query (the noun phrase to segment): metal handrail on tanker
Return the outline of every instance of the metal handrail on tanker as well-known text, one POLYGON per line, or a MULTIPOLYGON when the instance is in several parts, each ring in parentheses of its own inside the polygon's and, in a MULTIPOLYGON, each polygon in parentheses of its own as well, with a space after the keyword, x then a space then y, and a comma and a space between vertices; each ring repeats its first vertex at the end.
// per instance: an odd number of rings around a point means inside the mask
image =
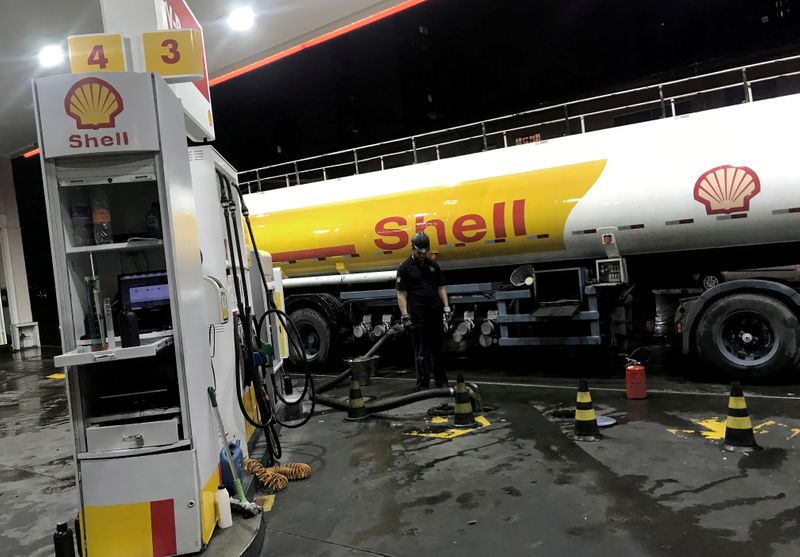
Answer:
MULTIPOLYGON (((316 173, 322 180, 330 179, 328 170, 352 167, 352 173, 345 176, 371 170, 365 168, 368 163, 378 161, 380 165, 372 170, 385 170, 387 158, 414 155, 408 164, 420 163, 419 154, 429 150, 435 151, 435 160, 442 158, 441 147, 481 140, 480 149, 454 153, 450 156, 473 153, 488 148, 488 138, 502 135, 502 147, 509 147, 508 134, 563 123, 565 128, 563 135, 571 135, 570 121, 580 121, 580 133, 587 133, 586 118, 655 105, 661 107, 661 117, 678 115, 676 104, 679 100, 741 87, 745 103, 753 101, 753 85, 788 77, 800 75, 800 68, 774 72, 763 76, 748 77, 748 72, 763 68, 779 70, 781 65, 800 63, 800 55, 754 63, 664 82, 583 98, 429 132, 260 167, 240 172, 239 185, 249 193, 304 183, 303 176, 316 173), (657 93, 658 97, 591 110, 588 106, 585 111, 571 112, 572 108, 594 102, 619 98, 647 92, 657 93), (487 131, 488 125, 544 113, 561 109, 564 115, 531 123, 487 131), (665 88, 700 83, 733 73, 731 82, 665 95, 665 88), (466 130, 479 126, 479 132, 449 140, 434 141, 424 145, 418 144, 425 139, 466 130), (302 164, 339 156, 348 156, 349 160, 313 165, 309 168, 301 168, 302 164), (383 148, 410 141, 410 147, 385 151, 363 156, 364 151, 383 148), (288 166, 290 171, 273 173, 271 172, 288 166), (279 180, 280 184, 269 184, 279 180)), ((304 181, 319 181, 316 177, 304 181)), ((547 138, 539 137, 533 141, 540 141, 547 138)))

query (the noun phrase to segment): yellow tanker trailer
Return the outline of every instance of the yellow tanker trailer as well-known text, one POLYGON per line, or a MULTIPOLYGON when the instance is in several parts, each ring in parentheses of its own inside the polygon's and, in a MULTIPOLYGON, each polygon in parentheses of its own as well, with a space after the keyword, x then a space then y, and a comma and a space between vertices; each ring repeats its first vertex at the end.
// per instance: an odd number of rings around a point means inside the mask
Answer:
MULTIPOLYGON (((288 307, 305 333, 309 361, 322 364, 346 335, 375 340, 397 316, 391 282, 396 268, 409 253, 409 238, 417 230, 426 230, 446 274, 457 321, 453 340, 489 346, 554 345, 597 345, 631 336, 656 317, 672 324, 676 303, 665 294, 685 292, 681 277, 711 271, 793 263, 800 234, 800 176, 794 132, 800 122, 800 96, 794 95, 698 113, 348 177, 246 195, 259 248, 268 250, 287 278, 288 307), (656 308, 652 298, 654 289, 664 305, 656 308)), ((725 282, 680 305, 674 331, 681 335, 685 352, 696 352, 711 364, 733 376, 750 377, 772 374, 796 366, 800 345, 799 294, 790 286, 766 279, 725 282)))

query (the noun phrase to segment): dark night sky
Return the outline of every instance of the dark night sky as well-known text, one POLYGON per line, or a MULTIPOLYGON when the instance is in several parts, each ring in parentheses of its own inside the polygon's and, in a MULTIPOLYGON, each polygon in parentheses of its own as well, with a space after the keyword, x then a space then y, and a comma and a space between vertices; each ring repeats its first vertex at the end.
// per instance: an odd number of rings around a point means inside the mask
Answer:
POLYGON ((783 52, 798 52, 800 21, 788 0, 776 9, 774 0, 674 0, 660 3, 629 0, 504 0, 431 0, 417 7, 214 88, 213 95, 218 134, 216 146, 239 170, 437 129, 640 83, 655 82, 731 66, 745 61, 765 59, 783 52))
MULTIPOLYGON (((800 7, 787 0, 673 0, 665 3, 636 0, 431 0, 421 5, 213 88, 212 92, 218 136, 214 146, 240 170, 419 133, 629 86, 662 81, 786 54, 800 54, 800 7)), ((13 161, 34 317, 41 322, 44 342, 57 343, 52 271, 39 164, 36 158, 13 161)))

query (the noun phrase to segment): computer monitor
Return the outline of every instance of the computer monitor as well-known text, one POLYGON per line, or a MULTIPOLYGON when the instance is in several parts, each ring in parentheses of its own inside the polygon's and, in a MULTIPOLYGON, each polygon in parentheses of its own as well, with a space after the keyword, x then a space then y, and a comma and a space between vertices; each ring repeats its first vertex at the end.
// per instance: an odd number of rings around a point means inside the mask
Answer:
POLYGON ((118 275, 119 290, 121 307, 130 309, 136 313, 138 319, 140 332, 147 332, 171 328, 170 298, 167 271, 153 271, 140 273, 122 274, 118 275))

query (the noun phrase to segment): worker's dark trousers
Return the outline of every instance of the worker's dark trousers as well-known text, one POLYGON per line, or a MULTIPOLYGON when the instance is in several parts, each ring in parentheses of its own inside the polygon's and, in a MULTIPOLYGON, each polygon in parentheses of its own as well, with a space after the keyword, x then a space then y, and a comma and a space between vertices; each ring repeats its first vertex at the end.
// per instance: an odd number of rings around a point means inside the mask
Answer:
POLYGON ((442 387, 447 385, 447 377, 444 371, 442 354, 444 341, 444 334, 442 313, 437 311, 428 311, 423 315, 421 320, 414 320, 413 341, 414 345, 415 363, 417 382, 417 390, 429 389, 431 376, 433 376, 436 387, 442 387))

